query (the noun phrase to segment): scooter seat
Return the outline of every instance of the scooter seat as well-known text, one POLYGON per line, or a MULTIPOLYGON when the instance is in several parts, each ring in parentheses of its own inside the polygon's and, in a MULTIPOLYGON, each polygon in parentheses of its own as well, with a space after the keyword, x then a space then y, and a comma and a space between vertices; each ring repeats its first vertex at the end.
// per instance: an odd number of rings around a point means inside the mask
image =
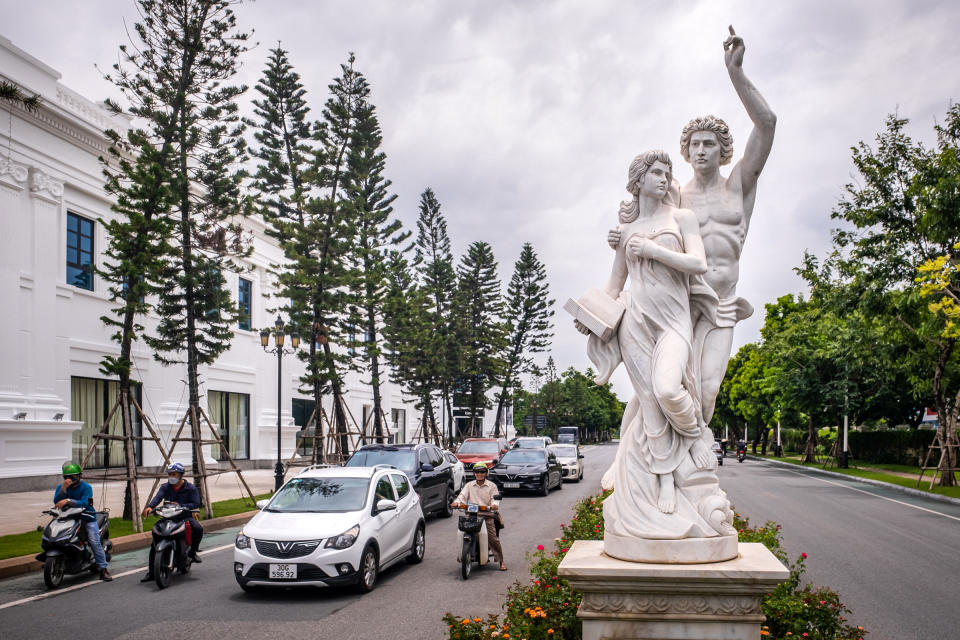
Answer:
POLYGON ((103 528, 103 526, 107 523, 108 519, 108 514, 105 512, 96 512, 96 521, 99 528, 103 528))

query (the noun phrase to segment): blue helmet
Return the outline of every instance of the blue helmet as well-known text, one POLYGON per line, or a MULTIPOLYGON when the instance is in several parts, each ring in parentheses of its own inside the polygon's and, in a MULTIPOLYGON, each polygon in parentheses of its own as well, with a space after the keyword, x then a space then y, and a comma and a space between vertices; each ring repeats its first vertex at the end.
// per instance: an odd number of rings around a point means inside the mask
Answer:
POLYGON ((167 473, 173 473, 175 472, 181 474, 185 474, 185 469, 184 465, 178 462, 170 464, 167 468, 167 473))

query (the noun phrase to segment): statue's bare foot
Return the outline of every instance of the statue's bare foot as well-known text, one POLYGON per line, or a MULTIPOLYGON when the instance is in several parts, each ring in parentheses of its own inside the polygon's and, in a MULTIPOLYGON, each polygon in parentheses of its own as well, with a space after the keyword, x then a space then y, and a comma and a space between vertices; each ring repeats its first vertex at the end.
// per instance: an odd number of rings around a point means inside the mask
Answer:
POLYGON ((658 502, 658 508, 664 513, 670 514, 675 510, 676 504, 675 489, 672 474, 663 474, 659 476, 659 484, 660 488, 658 502))
POLYGON ((711 459, 714 455, 706 446, 702 440, 698 439, 693 442, 690 451, 693 461, 698 469, 706 469, 710 467, 711 459))

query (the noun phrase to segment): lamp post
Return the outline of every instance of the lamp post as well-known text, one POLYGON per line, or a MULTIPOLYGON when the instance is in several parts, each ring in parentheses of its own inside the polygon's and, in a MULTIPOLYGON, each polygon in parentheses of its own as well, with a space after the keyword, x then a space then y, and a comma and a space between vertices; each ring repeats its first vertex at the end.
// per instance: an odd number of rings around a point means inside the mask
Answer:
POLYGON ((282 396, 282 356, 295 353, 299 347, 300 341, 299 333, 295 331, 290 333, 291 349, 284 349, 285 340, 284 325, 282 318, 278 315, 275 321, 273 335, 275 348, 269 348, 270 330, 266 329, 260 331, 261 345, 265 352, 277 355, 277 459, 275 469, 275 491, 280 489, 283 483, 284 475, 284 467, 281 460, 281 418, 282 396))

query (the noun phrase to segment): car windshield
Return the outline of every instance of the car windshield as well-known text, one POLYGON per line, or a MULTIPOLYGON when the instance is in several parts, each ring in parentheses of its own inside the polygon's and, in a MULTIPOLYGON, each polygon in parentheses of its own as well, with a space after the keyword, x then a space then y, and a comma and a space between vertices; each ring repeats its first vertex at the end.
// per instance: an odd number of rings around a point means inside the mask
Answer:
POLYGON ((499 451, 498 443, 495 441, 464 441, 458 449, 457 453, 464 454, 491 454, 496 455, 499 451))
POLYGON ((550 450, 558 457, 568 458, 577 456, 577 450, 575 446, 559 446, 555 445, 550 447, 550 450))
POLYGON ((542 451, 532 450, 522 450, 516 449, 508 452, 500 459, 500 464, 523 464, 541 462, 545 459, 542 451))
POLYGON ((415 468, 416 454, 412 449, 372 449, 368 450, 359 450, 349 459, 345 466, 353 467, 362 466, 375 466, 379 464, 384 464, 391 465, 399 469, 406 471, 413 471, 415 468))
POLYGON ((304 478, 296 477, 285 484, 269 503, 265 510, 271 512, 344 512, 361 510, 365 503, 369 482, 369 478, 322 478, 310 477, 304 478))
POLYGON ((515 444, 515 447, 520 448, 545 448, 545 440, 538 438, 532 438, 530 439, 518 439, 515 444))

